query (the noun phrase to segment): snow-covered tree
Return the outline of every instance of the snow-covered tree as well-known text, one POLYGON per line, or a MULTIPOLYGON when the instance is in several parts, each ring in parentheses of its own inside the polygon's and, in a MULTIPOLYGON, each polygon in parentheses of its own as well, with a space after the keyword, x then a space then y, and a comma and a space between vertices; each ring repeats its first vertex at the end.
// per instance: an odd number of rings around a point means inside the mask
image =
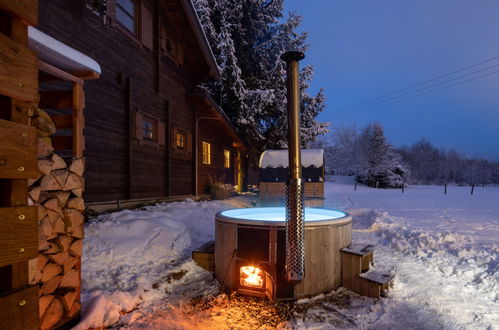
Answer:
POLYGON ((335 174, 340 175, 353 175, 357 174, 359 154, 357 146, 357 130, 354 125, 349 127, 340 127, 333 129, 332 136, 332 146, 328 148, 326 153, 327 157, 326 162, 331 170, 332 169, 335 174))
POLYGON ((372 123, 362 130, 357 142, 360 156, 357 174, 357 179, 361 182, 365 183, 369 186, 384 188, 385 187, 401 187, 405 184, 406 178, 409 172, 403 163, 401 158, 386 141, 383 128, 379 123, 372 123))
MULTIPOLYGON (((222 74, 222 82, 210 83, 205 86, 231 119, 235 125, 258 153, 266 149, 281 148, 287 147, 286 85, 285 81, 286 77, 285 63, 278 57, 287 50, 306 51, 306 34, 296 31, 301 22, 301 17, 293 13, 283 20, 283 0, 194 0, 195 5, 222 74)), ((325 97, 322 88, 314 97, 307 92, 313 75, 313 67, 306 66, 301 69, 301 129, 302 145, 307 148, 318 136, 327 132, 327 124, 318 122, 315 117, 325 108, 325 97)))

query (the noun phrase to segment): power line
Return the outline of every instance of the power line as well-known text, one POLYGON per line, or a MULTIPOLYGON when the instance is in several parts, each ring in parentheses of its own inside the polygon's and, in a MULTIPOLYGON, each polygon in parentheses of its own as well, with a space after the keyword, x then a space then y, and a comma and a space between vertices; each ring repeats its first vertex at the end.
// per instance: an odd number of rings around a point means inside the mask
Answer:
MULTIPOLYGON (((388 101, 395 96, 395 98, 401 97, 400 93, 414 89, 416 87, 425 85, 431 82, 436 81, 441 79, 455 74, 461 72, 465 71, 477 66, 499 59, 499 56, 495 56, 490 58, 473 64, 459 69, 452 72, 441 75, 436 77, 407 87, 390 93, 383 96, 378 97, 359 103, 359 104, 339 109, 335 114, 339 114, 348 113, 352 110, 356 109, 360 107, 371 106, 373 102, 376 103, 380 103, 374 101, 379 101, 384 102, 388 101)), ((468 73, 462 76, 463 77, 492 68, 499 65, 493 65, 493 66, 483 69, 478 70, 471 73, 468 73)), ((437 83, 435 86, 457 79, 458 78, 452 78, 452 79, 437 83)), ((428 86, 423 89, 430 88, 428 86)))
POLYGON ((468 77, 480 72, 486 71, 499 66, 498 64, 492 66, 478 70, 459 76, 449 79, 421 88, 409 91, 410 92, 403 93, 397 96, 389 98, 385 100, 371 103, 364 106, 358 107, 357 110, 353 111, 354 109, 340 113, 330 113, 330 115, 339 115, 341 116, 346 114, 355 112, 359 109, 368 107, 369 108, 389 102, 396 100, 405 96, 410 96, 415 93, 417 93, 439 86, 443 85, 452 81, 468 77))
MULTIPOLYGON (((484 68, 471 72, 455 77, 429 85, 425 87, 412 90, 408 88, 409 91, 403 93, 392 97, 388 97, 384 100, 376 102, 372 102, 365 105, 356 107, 357 109, 361 108, 368 107, 389 101, 392 99, 396 99, 417 92, 423 91, 455 80, 468 77, 480 72, 486 71, 499 66, 499 63, 494 65, 484 68)), ((345 114, 350 112, 355 109, 353 108, 349 111, 335 112, 336 115, 340 115, 345 114)))
POLYGON ((332 119, 340 119, 368 111, 378 108, 397 103, 423 95, 429 94, 445 89, 459 85, 472 81, 489 76, 495 74, 499 73, 499 70, 491 72, 473 78, 462 81, 449 85, 439 88, 425 92, 409 96, 396 101, 387 101, 388 103, 378 105, 373 108, 368 108, 361 110, 354 111, 349 113, 346 113, 337 117, 332 116, 332 119))

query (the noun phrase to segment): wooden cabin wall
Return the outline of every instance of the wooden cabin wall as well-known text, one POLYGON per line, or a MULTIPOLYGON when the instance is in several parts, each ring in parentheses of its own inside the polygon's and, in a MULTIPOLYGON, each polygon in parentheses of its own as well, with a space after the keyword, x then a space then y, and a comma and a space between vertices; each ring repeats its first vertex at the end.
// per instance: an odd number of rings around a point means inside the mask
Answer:
MULTIPOLYGON (((165 146, 141 144, 134 139, 131 144, 131 154, 129 147, 130 122, 135 111, 140 111, 165 123, 169 120, 192 133, 193 127, 193 109, 187 104, 186 95, 193 87, 189 73, 166 56, 161 56, 161 69, 159 90, 156 84, 157 63, 154 51, 143 47, 139 42, 132 40, 115 26, 103 25, 102 18, 86 8, 85 0, 45 0, 40 2, 40 23, 37 28, 64 43, 95 59, 101 65, 102 73, 99 80, 89 81, 85 84, 85 134, 86 184, 85 199, 88 203, 121 199, 140 198, 193 194, 192 174, 193 170, 192 158, 171 158, 170 175, 176 182, 168 183, 168 153, 170 146, 168 134, 165 146)), ((144 5, 154 14, 154 0, 143 0, 144 5)))
POLYGON ((218 122, 210 120, 209 124, 206 124, 199 129, 198 153, 199 165, 198 190, 200 194, 205 194, 209 193, 209 189, 210 177, 222 182, 232 184, 236 184, 235 171, 236 162, 235 161, 237 150, 231 146, 232 139, 218 122), (202 161, 203 157, 202 140, 211 144, 211 164, 203 164, 202 161), (224 148, 230 151, 231 164, 230 168, 224 168, 224 148))

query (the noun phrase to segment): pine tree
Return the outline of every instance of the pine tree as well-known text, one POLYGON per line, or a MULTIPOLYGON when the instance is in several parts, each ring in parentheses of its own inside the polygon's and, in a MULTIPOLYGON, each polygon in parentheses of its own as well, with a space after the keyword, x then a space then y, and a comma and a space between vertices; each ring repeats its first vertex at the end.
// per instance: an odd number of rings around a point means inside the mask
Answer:
MULTIPOLYGON (((285 63, 278 57, 287 50, 306 51, 306 34, 295 32, 301 21, 301 17, 292 13, 282 23, 283 0, 195 0, 195 5, 222 74, 221 82, 208 84, 204 86, 221 106, 238 129, 258 153, 266 149, 283 148, 287 146, 286 79, 285 63)), ((320 135, 326 133, 328 124, 317 122, 316 117, 325 108, 325 97, 322 88, 314 97, 307 93, 313 73, 313 67, 305 66, 301 71, 302 106, 301 127, 302 144, 305 148, 320 135)))
POLYGON ((379 123, 373 123, 364 128, 358 140, 359 155, 360 155, 358 172, 357 175, 359 182, 365 183, 369 186, 382 188, 387 187, 402 187, 405 183, 408 171, 404 164, 401 163, 401 158, 386 141, 383 128, 379 123))

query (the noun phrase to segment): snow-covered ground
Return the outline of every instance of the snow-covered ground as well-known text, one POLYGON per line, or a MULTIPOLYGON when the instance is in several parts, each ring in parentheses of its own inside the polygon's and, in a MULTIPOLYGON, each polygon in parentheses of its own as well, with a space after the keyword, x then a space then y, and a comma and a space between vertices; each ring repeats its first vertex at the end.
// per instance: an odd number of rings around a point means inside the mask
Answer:
POLYGON ((354 192, 351 178, 335 177, 335 181, 326 183, 326 207, 345 210, 353 214, 354 242, 374 242, 380 244, 375 253, 375 267, 397 267, 397 274, 394 287, 387 298, 377 300, 361 297, 343 289, 293 303, 273 303, 222 293, 212 275, 199 267, 190 259, 191 251, 214 237, 214 213, 224 209, 251 206, 251 196, 219 201, 195 203, 191 201, 157 205, 134 211, 127 210, 98 217, 86 225, 82 279, 83 287, 84 316, 77 329, 106 326, 137 329, 193 329, 252 328, 267 327, 329 329, 333 327, 371 329, 499 329, 499 187, 475 187, 474 195, 470 195, 470 188, 450 186, 446 196, 440 186, 412 186, 404 190, 374 189, 359 185, 354 192))

